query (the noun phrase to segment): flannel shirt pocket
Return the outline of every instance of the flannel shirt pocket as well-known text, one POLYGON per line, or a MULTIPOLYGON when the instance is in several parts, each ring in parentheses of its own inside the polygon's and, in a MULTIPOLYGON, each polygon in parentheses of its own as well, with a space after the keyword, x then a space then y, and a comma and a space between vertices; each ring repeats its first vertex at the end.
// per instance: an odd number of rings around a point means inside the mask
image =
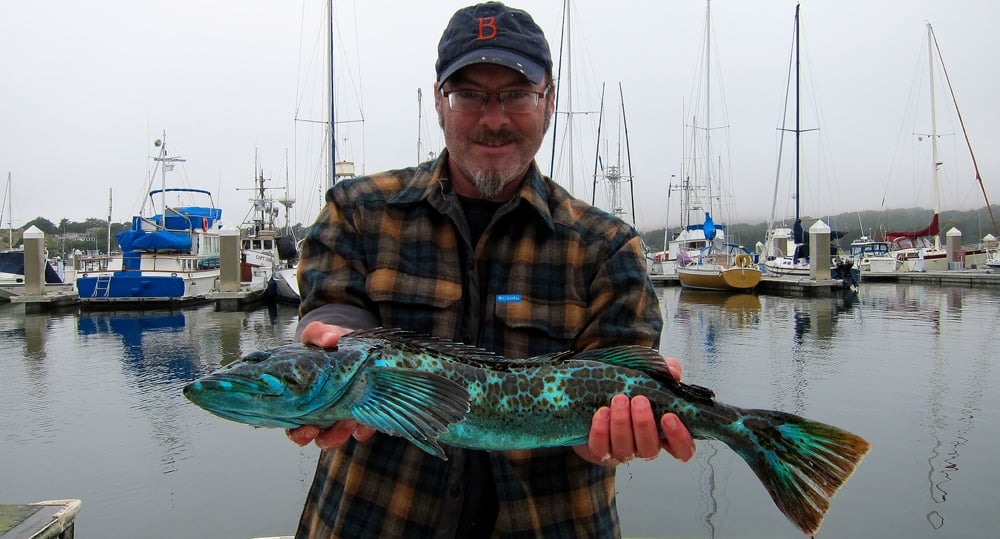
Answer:
POLYGON ((583 304, 566 301, 557 302, 541 300, 522 295, 516 301, 496 302, 494 308, 497 319, 502 321, 509 329, 518 330, 533 330, 540 331, 558 341, 564 342, 573 340, 585 324, 587 310, 583 304))
MULTIPOLYGON (((461 302, 462 292, 460 283, 449 280, 403 272, 390 268, 380 268, 370 273, 366 281, 366 293, 376 305, 382 325, 386 327, 396 327, 429 334, 437 334, 444 328, 452 329, 461 315, 461 302)), ((450 333, 443 336, 451 337, 450 333)))

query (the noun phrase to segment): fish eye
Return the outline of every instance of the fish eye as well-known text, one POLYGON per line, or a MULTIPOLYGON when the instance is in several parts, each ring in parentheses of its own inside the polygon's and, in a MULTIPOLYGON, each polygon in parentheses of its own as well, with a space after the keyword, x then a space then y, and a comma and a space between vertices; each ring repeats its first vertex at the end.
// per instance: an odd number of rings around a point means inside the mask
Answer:
POLYGON ((286 386, 290 388, 296 388, 300 386, 300 380, 295 376, 290 373, 284 373, 281 375, 281 379, 286 386))

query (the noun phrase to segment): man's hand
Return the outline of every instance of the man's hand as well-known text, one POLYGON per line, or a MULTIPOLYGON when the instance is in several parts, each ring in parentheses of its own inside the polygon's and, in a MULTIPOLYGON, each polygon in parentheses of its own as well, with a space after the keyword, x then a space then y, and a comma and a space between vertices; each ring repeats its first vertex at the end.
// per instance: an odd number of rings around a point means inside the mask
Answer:
MULTIPOLYGON (((363 442, 368 440, 375 434, 376 430, 358 424, 352 420, 341 421, 326 429, 311 425, 286 430, 286 436, 300 447, 314 441, 319 448, 325 450, 334 449, 344 446, 352 435, 356 440, 363 442)), ((335 347, 340 337, 352 331, 351 329, 317 322, 312 322, 304 328, 300 336, 302 342, 324 348, 331 348, 335 347)))
MULTIPOLYGON (((687 429, 674 413, 664 414, 659 421, 659 430, 648 398, 640 395, 633 398, 621 394, 614 396, 609 406, 602 407, 594 414, 587 444, 573 447, 580 457, 595 464, 614 465, 636 458, 654 459, 662 449, 681 461, 687 461, 693 456, 695 449, 693 440, 687 429), (661 441, 659 434, 660 428, 665 436, 661 441)), ((668 367, 675 379, 680 380, 681 365, 675 358, 667 358, 668 367)))

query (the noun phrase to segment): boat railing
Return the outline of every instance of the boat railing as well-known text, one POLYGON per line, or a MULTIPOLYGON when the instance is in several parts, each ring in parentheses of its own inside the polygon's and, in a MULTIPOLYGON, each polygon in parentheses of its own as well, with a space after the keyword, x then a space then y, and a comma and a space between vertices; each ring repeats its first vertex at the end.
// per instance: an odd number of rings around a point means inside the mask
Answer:
MULTIPOLYGON (((144 262, 140 270, 144 271, 183 272, 218 268, 222 265, 219 254, 200 255, 171 253, 145 253, 144 262)), ((114 271, 124 271, 123 257, 120 254, 74 257, 74 267, 76 274, 96 273, 114 271)))
POLYGON ((74 270, 78 273, 85 273, 109 271, 111 259, 121 260, 120 256, 100 255, 94 256, 80 256, 74 257, 73 262, 74 270))

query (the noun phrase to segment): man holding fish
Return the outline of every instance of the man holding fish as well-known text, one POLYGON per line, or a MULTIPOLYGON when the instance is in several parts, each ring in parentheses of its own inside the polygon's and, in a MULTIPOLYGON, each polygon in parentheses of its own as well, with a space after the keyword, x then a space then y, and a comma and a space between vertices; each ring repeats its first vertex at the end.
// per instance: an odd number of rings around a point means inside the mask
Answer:
MULTIPOLYGON (((525 358, 566 350, 585 350, 621 345, 657 346, 663 322, 636 231, 622 221, 573 197, 541 173, 534 159, 554 112, 555 95, 550 49, 543 33, 528 13, 492 1, 456 11, 439 42, 434 101, 447 146, 438 159, 418 166, 341 182, 328 191, 326 205, 305 240, 298 275, 301 297, 299 336, 303 342, 331 349, 341 335, 360 328, 393 327, 475 345, 508 358, 525 358)), ((620 535, 615 503, 615 465, 635 457, 654 458, 663 450, 685 462, 695 453, 692 437, 674 413, 655 418, 647 397, 618 395, 594 413, 587 443, 576 447, 490 452, 446 446, 447 461, 431 455, 402 438, 389 436, 348 419, 326 429, 306 425, 287 432, 300 445, 314 441, 323 450, 296 537, 425 537, 528 536, 607 537, 620 535)), ((675 379, 680 377, 680 363, 665 359, 675 379)))

